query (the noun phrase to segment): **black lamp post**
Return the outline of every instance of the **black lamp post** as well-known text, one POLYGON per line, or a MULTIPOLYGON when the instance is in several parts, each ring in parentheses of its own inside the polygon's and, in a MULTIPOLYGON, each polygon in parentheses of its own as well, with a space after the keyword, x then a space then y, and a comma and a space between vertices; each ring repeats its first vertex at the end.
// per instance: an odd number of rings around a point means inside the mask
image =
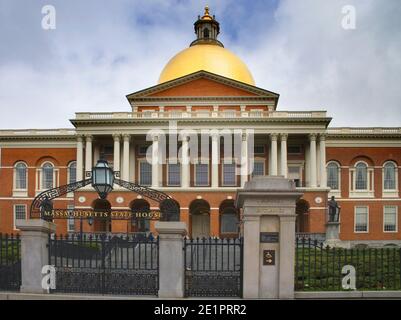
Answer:
POLYGON ((109 193, 113 190, 114 178, 114 173, 112 169, 108 165, 107 161, 103 160, 98 160, 97 164, 92 170, 92 184, 93 188, 97 191, 101 199, 105 199, 109 193))

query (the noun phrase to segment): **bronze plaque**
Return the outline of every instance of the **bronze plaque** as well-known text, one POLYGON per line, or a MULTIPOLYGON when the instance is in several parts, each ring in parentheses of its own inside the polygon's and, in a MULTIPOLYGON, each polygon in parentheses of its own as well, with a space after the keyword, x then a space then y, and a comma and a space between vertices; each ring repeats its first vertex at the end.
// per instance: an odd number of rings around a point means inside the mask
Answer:
POLYGON ((278 243, 279 241, 279 233, 277 232, 261 232, 260 235, 260 242, 263 243, 278 243))
POLYGON ((271 265, 269 266, 275 265, 275 250, 263 250, 263 265, 271 265))

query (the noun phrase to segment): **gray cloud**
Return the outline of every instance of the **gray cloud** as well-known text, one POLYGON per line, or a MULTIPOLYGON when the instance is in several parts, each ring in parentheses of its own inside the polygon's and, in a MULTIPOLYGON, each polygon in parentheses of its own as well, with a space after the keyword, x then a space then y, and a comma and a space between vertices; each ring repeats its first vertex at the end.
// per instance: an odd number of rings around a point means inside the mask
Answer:
MULTIPOLYGON (((2 113, 0 128, 43 128, 71 126, 68 120, 78 111, 130 111, 124 95, 155 84, 164 65, 173 55, 187 46, 193 37, 193 22, 205 4, 198 1, 130 1, 126 0, 114 1, 51 1, 57 10, 57 30, 45 31, 40 28, 41 7, 49 1, 0 0, 0 106, 2 113)), ((258 1, 252 7, 244 1, 216 1, 208 2, 222 24, 222 39, 226 46, 243 58, 254 75, 258 86, 281 93, 279 109, 299 110, 326 109, 333 118, 333 125, 385 126, 400 125, 401 44, 400 7, 398 0, 323 1, 319 0, 281 1, 275 7, 269 2, 258 1), (357 30, 346 31, 341 28, 341 7, 345 4, 354 4, 357 10, 357 30), (244 19, 244 12, 249 12, 249 19, 244 19)))

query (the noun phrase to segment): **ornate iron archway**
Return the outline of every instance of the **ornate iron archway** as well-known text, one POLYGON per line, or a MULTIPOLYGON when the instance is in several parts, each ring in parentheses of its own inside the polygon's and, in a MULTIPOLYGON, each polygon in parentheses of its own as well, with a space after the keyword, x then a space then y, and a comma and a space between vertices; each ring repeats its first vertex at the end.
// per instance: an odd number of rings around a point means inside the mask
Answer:
MULTIPOLYGON (((52 200, 66 194, 86 186, 93 183, 92 172, 86 172, 85 175, 88 178, 83 180, 47 190, 42 192, 35 197, 30 208, 30 218, 40 218, 46 220, 49 218, 44 215, 44 212, 53 211, 53 205, 52 200)), ((164 203, 160 206, 161 216, 160 220, 167 221, 179 215, 179 208, 174 200, 166 193, 144 186, 131 182, 126 181, 119 178, 120 172, 115 170, 114 175, 114 183, 124 188, 132 191, 142 196, 158 202, 159 204, 164 203)))

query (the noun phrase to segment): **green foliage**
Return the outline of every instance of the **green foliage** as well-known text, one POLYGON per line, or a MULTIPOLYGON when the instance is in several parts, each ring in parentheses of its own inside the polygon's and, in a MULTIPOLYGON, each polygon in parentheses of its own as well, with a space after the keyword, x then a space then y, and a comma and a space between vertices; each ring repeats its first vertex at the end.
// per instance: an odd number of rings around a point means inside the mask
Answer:
POLYGON ((369 248, 357 249, 325 248, 317 246, 306 244, 302 248, 302 244, 298 244, 296 251, 295 284, 296 291, 343 291, 342 284, 342 280, 345 275, 341 274, 342 268, 346 265, 352 265, 356 271, 356 290, 401 290, 401 248, 369 248))

